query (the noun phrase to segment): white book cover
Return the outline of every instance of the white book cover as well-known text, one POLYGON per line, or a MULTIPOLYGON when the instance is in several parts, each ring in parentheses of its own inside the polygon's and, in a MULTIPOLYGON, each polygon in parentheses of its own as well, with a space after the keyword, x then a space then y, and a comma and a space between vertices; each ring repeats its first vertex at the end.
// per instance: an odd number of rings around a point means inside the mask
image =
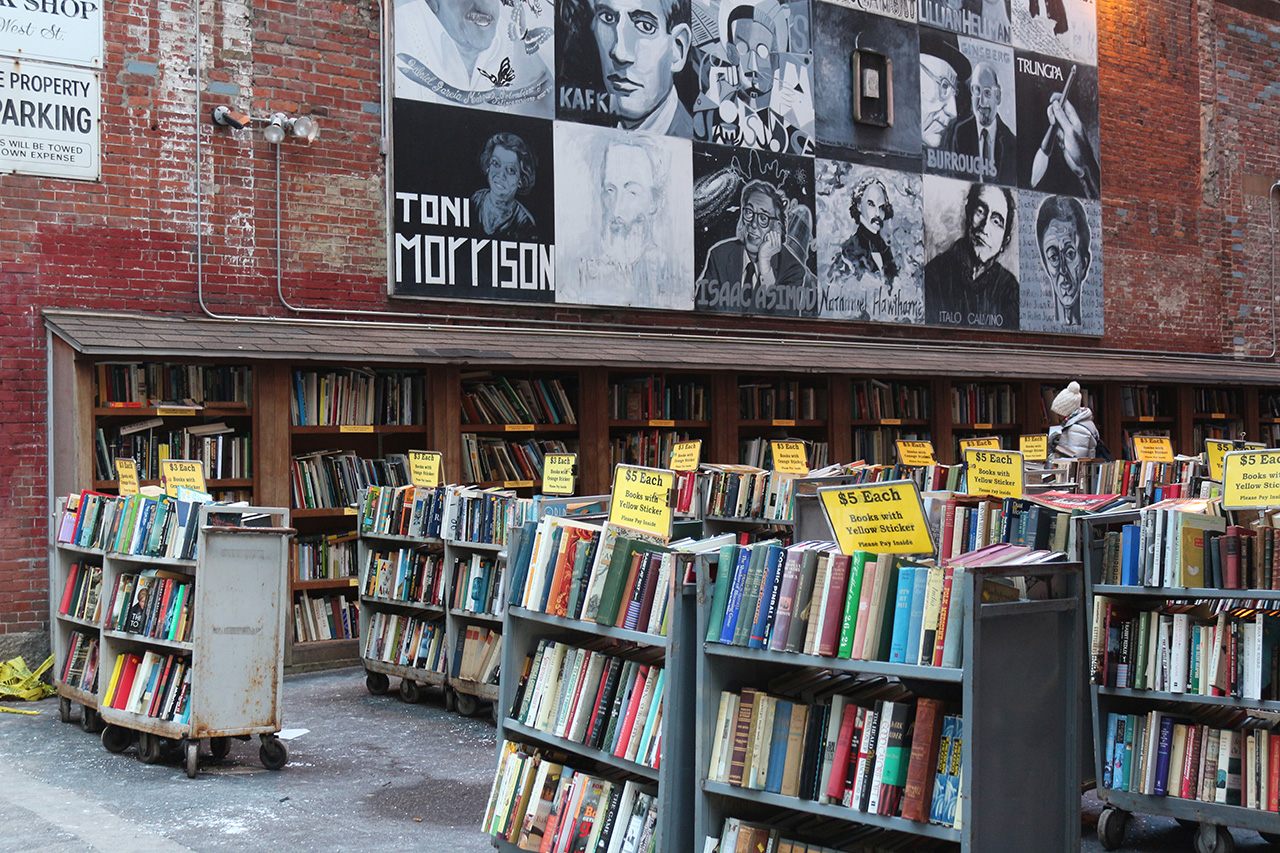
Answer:
POLYGON ((1190 656, 1190 615, 1185 613, 1175 614, 1173 618, 1169 692, 1176 693, 1183 693, 1187 691, 1187 684, 1188 664, 1190 656))

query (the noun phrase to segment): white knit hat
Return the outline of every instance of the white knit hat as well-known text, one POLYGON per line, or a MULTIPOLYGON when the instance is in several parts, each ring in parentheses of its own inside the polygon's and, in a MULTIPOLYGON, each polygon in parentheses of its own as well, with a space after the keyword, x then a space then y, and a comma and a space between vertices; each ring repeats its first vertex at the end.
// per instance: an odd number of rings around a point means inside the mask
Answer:
POLYGON ((1064 417, 1071 415, 1081 406, 1082 398, 1080 387, 1077 382, 1073 381, 1055 397, 1051 406, 1051 412, 1064 417))

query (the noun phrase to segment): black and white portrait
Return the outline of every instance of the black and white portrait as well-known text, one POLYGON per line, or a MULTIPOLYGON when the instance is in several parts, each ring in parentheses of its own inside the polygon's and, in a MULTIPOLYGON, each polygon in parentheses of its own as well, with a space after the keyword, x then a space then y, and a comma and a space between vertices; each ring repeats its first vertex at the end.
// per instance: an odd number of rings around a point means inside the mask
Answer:
POLYGON ((394 103, 395 134, 392 257, 393 288, 396 295, 553 302, 556 280, 552 124, 545 120, 493 112, 468 111, 466 122, 457 121, 458 111, 448 106, 398 99, 394 103), (437 129, 448 126, 451 131, 443 135, 437 129))
POLYGON ((1100 198, 1098 83, 1096 68, 1068 60, 1018 51, 1016 55, 1018 113, 1020 117, 1018 168, 1020 188, 1051 194, 1065 194, 1096 200, 1100 198))
POLYGON ((924 299, 926 324, 989 329, 1018 329, 1020 325, 1020 293, 1018 279, 1017 205, 1014 190, 988 183, 970 183, 932 176, 924 177, 925 242, 924 299))
POLYGON ((966 158, 958 175, 972 180, 987 181, 1015 187, 1017 181, 1017 126, 1013 52, 1011 48, 973 39, 958 37, 957 45, 970 64, 969 76, 962 84, 968 91, 970 108, 969 115, 956 122, 955 150, 966 158))
POLYGON ((557 301, 563 303, 689 310, 693 306, 694 260, 691 142, 677 138, 566 122, 555 122, 558 251, 560 276, 557 301))
POLYGON ((918 0, 918 23, 966 36, 1006 45, 1011 43, 1011 32, 1009 0, 918 0))
POLYGON ((921 323, 925 320, 922 289, 923 255, 923 226, 922 183, 919 175, 818 158, 815 162, 815 204, 817 216, 816 252, 818 263, 820 317, 899 323, 921 323))
POLYGON ((395 64, 394 97, 550 118, 553 114, 553 5, 545 0, 409 0, 395 5, 395 64))
POLYGON ((1102 298, 1101 203, 1067 196, 1051 196, 1023 191, 1020 196, 1021 317, 1023 330, 1096 335, 1103 334, 1102 298))
POLYGON ((693 74, 688 68, 692 44, 689 0, 564 0, 557 6, 557 117, 586 123, 635 129, 690 139, 693 130, 690 106, 697 90, 693 74))
POLYGON ((1012 0, 1013 45, 1018 49, 1075 61, 1097 66, 1097 28, 1095 0, 1012 0))
POLYGON ((692 0, 694 54, 700 89, 694 108, 694 140, 788 154, 813 154, 814 112, 810 39, 810 4, 808 0, 692 0))
POLYGON ((871 13, 913 23, 917 20, 917 0, 829 0, 834 5, 840 5, 857 11, 871 13))
MULTIPOLYGON (((814 40, 816 128, 819 155, 853 160, 872 165, 919 172, 921 162, 919 76, 919 28, 913 24, 831 3, 820 2, 815 5, 814 40), (884 54, 892 64, 892 123, 888 126, 855 122, 852 94, 859 89, 853 78, 853 56, 858 49, 884 54)), ((882 84, 885 96, 890 94, 887 82, 882 84)))
POLYGON ((818 308, 814 237, 813 159, 795 156, 784 156, 694 144, 694 176, 695 251, 698 268, 696 308, 709 311, 780 316, 815 316, 818 308))

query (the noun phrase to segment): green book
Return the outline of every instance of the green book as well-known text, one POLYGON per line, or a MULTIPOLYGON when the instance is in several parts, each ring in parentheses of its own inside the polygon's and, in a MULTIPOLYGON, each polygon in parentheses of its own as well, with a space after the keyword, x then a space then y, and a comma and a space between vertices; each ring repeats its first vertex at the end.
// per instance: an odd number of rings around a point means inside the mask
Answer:
POLYGON ((868 561, 875 565, 876 555, 863 551, 856 551, 851 556, 850 573, 837 653, 837 657, 845 659, 851 658, 854 641, 860 599, 865 567, 868 561))
POLYGON ((581 591, 584 579, 584 574, 589 568, 588 558, 593 550, 588 542, 580 539, 575 550, 567 614, 571 618, 579 618, 581 591))
POLYGON ((732 580, 733 570, 737 560, 738 545, 726 545, 721 547, 718 559, 716 579, 712 596, 706 642, 718 642, 723 625, 732 580))
POLYGON ((148 534, 143 554, 149 556, 154 556, 158 553, 166 518, 171 510, 172 499, 167 496, 160 496, 158 500, 156 511, 151 523, 151 528, 148 534))
POLYGON ((733 645, 747 646, 754 622, 764 574, 765 554, 769 542, 761 542, 752 546, 750 561, 743 591, 738 619, 735 626, 733 645))
POLYGON ((597 624, 611 626, 615 624, 624 593, 628 573, 633 555, 638 552, 649 552, 661 550, 659 545, 619 536, 612 553, 596 619, 597 624))

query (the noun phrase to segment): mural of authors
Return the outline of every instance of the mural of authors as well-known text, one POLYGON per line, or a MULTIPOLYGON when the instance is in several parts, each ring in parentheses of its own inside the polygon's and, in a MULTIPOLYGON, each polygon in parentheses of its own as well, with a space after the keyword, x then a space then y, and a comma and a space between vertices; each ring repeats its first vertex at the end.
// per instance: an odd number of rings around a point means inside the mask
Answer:
POLYGON ((1024 191, 1019 194, 1021 221, 1021 314, 1023 330, 1094 335, 1103 333, 1102 314, 1101 203, 1064 196, 1051 196, 1024 191))
POLYGON ((551 66, 554 47, 551 6, 543 0, 408 0, 395 6, 395 97, 549 118, 553 111, 551 66))
POLYGON ((1017 52, 1016 57, 1018 111, 1023 118, 1022 132, 1019 137, 1018 171, 1020 188, 1053 194, 1065 194, 1095 200, 1100 198, 1099 126, 1097 69, 1083 64, 1047 56, 1017 52))
POLYGON ((780 316, 817 316, 818 292, 814 269, 812 160, 799 157, 771 157, 762 153, 695 146, 695 251, 701 268, 697 281, 696 308, 709 311, 780 316))
POLYGON ((1012 190, 990 184, 962 182, 928 175, 924 178, 926 263, 924 271, 925 324, 990 329, 1020 329, 1020 291, 1018 279, 1018 242, 1013 239, 1017 232, 1017 208, 1012 190))

